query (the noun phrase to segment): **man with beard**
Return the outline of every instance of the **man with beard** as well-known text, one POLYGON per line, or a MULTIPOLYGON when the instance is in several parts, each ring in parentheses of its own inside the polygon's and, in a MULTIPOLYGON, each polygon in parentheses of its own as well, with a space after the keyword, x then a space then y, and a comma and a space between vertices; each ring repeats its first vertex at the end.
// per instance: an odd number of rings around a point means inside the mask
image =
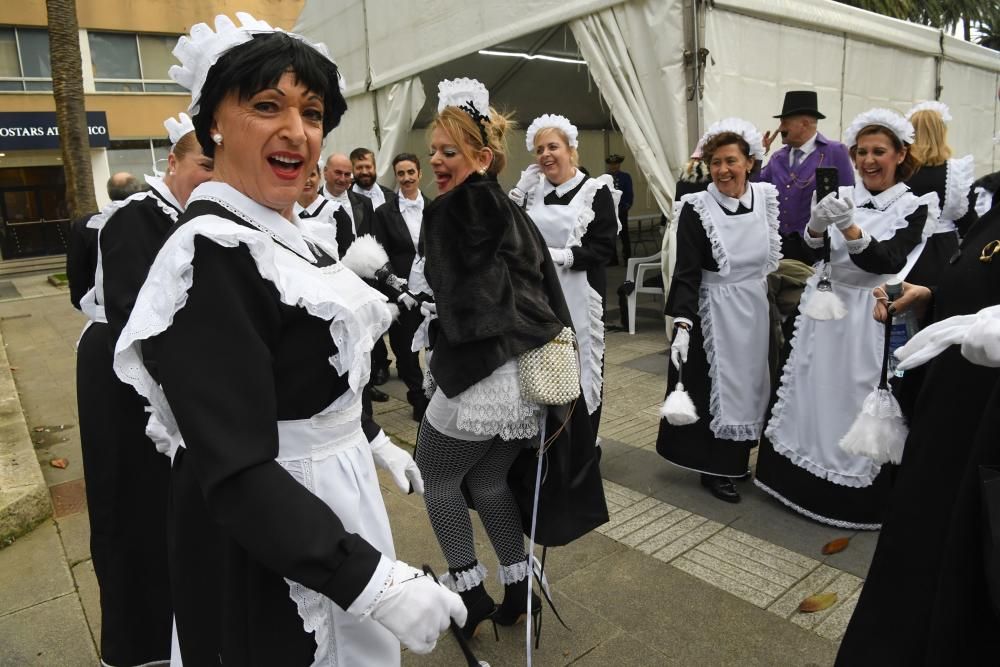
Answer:
POLYGON ((350 152, 350 158, 354 180, 353 192, 371 199, 372 207, 376 210, 388 201, 394 200, 396 196, 393 191, 376 183, 376 170, 375 157, 372 151, 363 147, 359 147, 350 152))
POLYGON ((784 145, 768 162, 756 180, 772 183, 779 191, 779 230, 782 240, 782 251, 785 259, 797 259, 811 266, 813 254, 804 246, 802 235, 810 217, 812 195, 816 189, 816 168, 836 167, 838 171, 839 186, 854 185, 854 170, 847 147, 842 143, 828 139, 817 131, 817 120, 826 118, 818 109, 818 100, 816 91, 789 91, 785 94, 782 112, 774 117, 781 120, 776 132, 766 132, 763 141, 766 152, 780 133, 784 145))

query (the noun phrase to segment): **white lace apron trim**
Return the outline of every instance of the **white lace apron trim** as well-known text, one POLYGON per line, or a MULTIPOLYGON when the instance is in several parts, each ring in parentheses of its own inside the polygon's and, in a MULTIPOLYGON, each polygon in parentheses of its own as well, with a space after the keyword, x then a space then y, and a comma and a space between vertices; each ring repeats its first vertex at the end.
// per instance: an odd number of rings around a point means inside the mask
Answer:
POLYGON ((498 435, 506 441, 530 438, 538 434, 540 406, 523 398, 520 385, 516 360, 510 360, 487 377, 473 385, 458 395, 457 428, 479 435, 498 435))
POLYGON ((970 154, 959 158, 950 159, 946 161, 946 179, 944 195, 944 200, 941 205, 940 218, 936 233, 952 232, 956 229, 955 221, 961 219, 968 211, 969 205, 968 194, 975 177, 975 165, 974 156, 970 154))
POLYGON ((116 345, 114 367, 119 378, 148 400, 157 419, 166 431, 175 437, 178 432, 176 421, 163 393, 143 364, 141 342, 165 331, 171 324, 174 316, 185 304, 193 279, 193 263, 196 237, 203 236, 224 247, 246 245, 262 277, 274 285, 282 303, 306 309, 311 315, 330 322, 330 334, 338 351, 328 360, 339 374, 347 373, 350 390, 325 411, 333 411, 352 400, 368 381, 370 372, 370 352, 375 340, 388 328, 391 317, 385 298, 340 264, 320 269, 273 241, 270 235, 216 216, 206 215, 188 221, 174 232, 160 250, 138 295, 131 315, 116 345))
POLYGON ((764 423, 769 385, 766 352, 769 329, 769 310, 766 297, 766 275, 776 268, 781 256, 778 228, 778 192, 771 184, 751 184, 755 199, 753 212, 736 216, 727 216, 709 192, 697 193, 698 204, 691 200, 713 247, 713 254, 718 264, 727 266, 727 273, 703 272, 703 280, 699 295, 699 315, 710 379, 710 427, 716 438, 738 441, 759 439, 764 423), (746 237, 733 237, 728 241, 740 250, 733 262, 726 250, 726 234, 751 231, 747 225, 765 226, 767 237, 767 249, 763 252, 746 251, 746 237), (742 347, 759 348, 760 353, 724 359, 724 367, 720 366, 717 349, 720 343, 731 349, 736 328, 745 332, 739 343, 742 347), (756 382, 757 386, 723 396, 722 384, 732 385, 734 376, 741 383, 756 382), (744 299, 759 321, 748 321, 733 311, 739 299, 744 299), (727 291, 717 312, 713 305, 713 291, 727 291), (753 414, 756 419, 732 421, 727 415, 735 413, 744 415, 753 414), (725 330, 724 339, 717 341, 717 316, 725 330), (720 231, 716 218, 729 230, 720 231), (740 318, 740 323, 734 327, 734 315, 740 318))

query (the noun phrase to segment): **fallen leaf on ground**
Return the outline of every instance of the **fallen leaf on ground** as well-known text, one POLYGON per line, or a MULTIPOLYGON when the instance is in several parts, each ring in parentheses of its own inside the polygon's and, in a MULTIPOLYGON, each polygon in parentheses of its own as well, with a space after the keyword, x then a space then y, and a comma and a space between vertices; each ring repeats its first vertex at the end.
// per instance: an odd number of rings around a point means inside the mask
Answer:
POLYGON ((824 545, 822 549, 822 554, 826 555, 830 555, 838 553, 846 549, 849 544, 850 538, 846 537, 842 537, 833 540, 824 545))
POLYGON ((832 606, 837 601, 838 597, 836 592, 825 592, 810 596, 803 600, 798 607, 798 611, 802 613, 812 613, 824 610, 832 606))
POLYGON ((57 458, 50 460, 50 466, 61 469, 67 468, 69 461, 65 458, 57 458))
POLYGON ((45 430, 45 427, 43 426, 39 426, 32 429, 36 432, 41 432, 45 430))

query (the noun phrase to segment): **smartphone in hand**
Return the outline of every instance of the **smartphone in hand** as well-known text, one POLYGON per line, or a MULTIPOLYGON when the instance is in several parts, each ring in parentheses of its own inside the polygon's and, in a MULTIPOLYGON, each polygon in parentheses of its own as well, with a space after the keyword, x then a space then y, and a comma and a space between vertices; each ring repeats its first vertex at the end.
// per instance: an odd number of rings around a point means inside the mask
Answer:
POLYGON ((820 167, 816 169, 815 179, 816 177, 816 201, 818 202, 832 192, 836 198, 838 187, 838 169, 835 167, 820 167))

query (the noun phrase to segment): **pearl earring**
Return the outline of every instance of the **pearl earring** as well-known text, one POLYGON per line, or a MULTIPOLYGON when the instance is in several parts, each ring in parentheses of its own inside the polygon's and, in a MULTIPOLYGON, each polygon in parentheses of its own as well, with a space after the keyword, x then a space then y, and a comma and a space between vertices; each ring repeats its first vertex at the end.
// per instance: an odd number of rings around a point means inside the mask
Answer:
POLYGON ((215 144, 221 146, 223 141, 223 135, 220 133, 216 133, 212 135, 212 139, 215 144))
POLYGON ((171 170, 167 173, 172 176, 176 173, 175 172, 174 170, 171 170))

